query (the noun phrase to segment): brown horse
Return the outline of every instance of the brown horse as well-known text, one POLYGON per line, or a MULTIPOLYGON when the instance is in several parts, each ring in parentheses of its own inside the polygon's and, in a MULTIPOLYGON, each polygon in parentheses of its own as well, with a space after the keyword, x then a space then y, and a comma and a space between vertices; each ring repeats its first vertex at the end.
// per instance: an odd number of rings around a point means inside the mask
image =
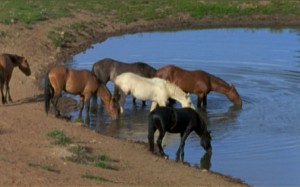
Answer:
MULTIPOLYGON (((150 78, 151 78, 155 77, 156 71, 156 69, 147 64, 142 62, 126 63, 118 61, 113 59, 107 58, 105 58, 93 64, 92 72, 94 73, 99 81, 105 84, 109 81, 114 81, 117 76, 125 72, 129 72, 134 73, 143 77, 150 78)), ((133 103, 136 104, 135 102, 135 98, 133 98, 133 103)), ((145 101, 143 101, 143 105, 145 105, 145 101)))
POLYGON ((12 54, 0 54, 0 84, 2 99, 2 104, 4 104, 8 101, 12 102, 12 97, 11 99, 9 84, 12 74, 14 67, 16 67, 18 66, 21 71, 27 76, 31 75, 31 71, 28 63, 26 58, 24 58, 24 57, 12 54), (5 95, 4 96, 3 88, 4 90, 4 85, 6 89, 5 95))
POLYGON ((196 94, 197 96, 197 107, 201 107, 202 102, 205 107, 207 104, 207 96, 211 90, 226 95, 229 100, 238 106, 242 106, 242 101, 237 91, 234 86, 235 85, 230 85, 220 78, 209 73, 201 70, 197 70, 191 71, 183 69, 173 65, 166 65, 157 70, 156 76, 170 81, 174 83, 182 89, 183 91, 196 94))
POLYGON ((117 118, 119 113, 118 109, 113 102, 111 94, 107 88, 104 84, 99 84, 96 78, 90 71, 86 70, 73 70, 66 68, 62 66, 56 66, 51 69, 48 73, 45 79, 45 94, 44 92, 45 100, 45 110, 47 115, 50 107, 50 99, 54 107, 56 116, 60 118, 60 113, 57 108, 57 104, 58 100, 61 96, 62 90, 68 93, 80 95, 80 110, 78 118, 81 119, 82 117, 82 110, 86 104, 86 116, 85 123, 89 125, 89 116, 90 100, 91 96, 97 94, 105 103, 106 110, 113 119, 117 118))

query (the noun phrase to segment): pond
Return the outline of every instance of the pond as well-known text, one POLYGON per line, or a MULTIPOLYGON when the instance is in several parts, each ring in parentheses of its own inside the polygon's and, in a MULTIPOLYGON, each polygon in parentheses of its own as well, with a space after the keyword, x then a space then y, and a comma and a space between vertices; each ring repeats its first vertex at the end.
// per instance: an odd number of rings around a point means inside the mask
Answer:
MULTIPOLYGON (((213 29, 191 30, 172 32, 158 32, 131 34, 110 38, 75 56, 66 63, 67 66, 76 69, 91 69, 93 63, 103 58, 109 57, 120 61, 127 62, 143 61, 157 68, 167 64, 174 64, 189 70, 202 69, 220 77, 227 82, 235 85, 243 100, 243 107, 239 110, 232 108, 232 103, 223 95, 212 91, 208 97, 208 104, 205 110, 198 110, 199 114, 208 122, 208 128, 212 133, 212 155, 206 155, 199 143, 199 138, 193 132, 186 141, 185 154, 185 161, 196 167, 202 167, 240 179, 251 185, 277 185, 294 186, 300 184, 300 100, 300 31, 295 29, 268 29, 227 28, 225 29, 213 29)), ((102 133, 121 138, 139 141, 147 143, 147 118, 150 102, 144 109, 139 101, 137 106, 131 105, 131 97, 127 97, 124 113, 119 121, 112 121, 105 112, 100 110, 92 115, 91 127, 102 133)), ((179 134, 166 134, 164 141, 165 151, 171 159, 175 159, 175 153, 179 145, 179 134)), ((192 99, 195 104, 197 99, 192 95, 192 99)), ((112 90, 112 83, 107 86, 112 90)))

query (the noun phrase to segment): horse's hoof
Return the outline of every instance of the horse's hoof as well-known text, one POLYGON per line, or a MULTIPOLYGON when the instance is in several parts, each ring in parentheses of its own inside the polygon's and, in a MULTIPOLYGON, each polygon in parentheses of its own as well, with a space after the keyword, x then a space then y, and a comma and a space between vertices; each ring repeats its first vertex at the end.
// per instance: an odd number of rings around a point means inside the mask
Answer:
POLYGON ((164 158, 166 160, 170 159, 169 158, 168 155, 165 155, 164 158))

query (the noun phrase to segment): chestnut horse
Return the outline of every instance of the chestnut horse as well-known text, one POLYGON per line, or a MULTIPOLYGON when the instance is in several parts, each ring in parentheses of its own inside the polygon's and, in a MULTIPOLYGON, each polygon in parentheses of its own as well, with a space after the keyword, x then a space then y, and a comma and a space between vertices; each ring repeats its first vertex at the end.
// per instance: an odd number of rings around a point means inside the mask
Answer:
POLYGON ((0 86, 2 98, 2 104, 6 104, 8 100, 9 101, 12 102, 12 99, 10 93, 9 82, 10 82, 13 70, 15 67, 19 67, 20 70, 27 76, 28 76, 31 74, 31 70, 26 58, 24 58, 24 57, 12 54, 0 54, 0 86), (5 96, 3 91, 4 87, 6 88, 5 92, 5 96))
POLYGON ((194 107, 190 99, 189 95, 182 91, 179 87, 174 84, 168 81, 156 77, 152 78, 146 78, 130 72, 125 72, 115 78, 115 83, 114 98, 118 98, 121 109, 121 113, 123 113, 123 108, 126 95, 131 94, 135 97, 142 100, 151 100, 152 104, 150 110, 151 111, 156 108, 157 104, 160 106, 166 106, 166 101, 170 98, 174 99, 181 103, 182 107, 190 107, 194 109, 194 107))
MULTIPOLYGON (((143 77, 150 78, 155 77, 156 71, 156 69, 147 64, 142 62, 138 62, 128 63, 122 62, 109 58, 105 58, 93 64, 92 71, 96 76, 99 81, 105 84, 109 81, 114 81, 115 78, 122 73, 127 72, 131 72, 139 75, 143 77)), ((133 103, 136 104, 135 99, 134 97, 133 99, 133 103)), ((145 105, 145 101, 143 101, 143 106, 145 105)))
POLYGON ((86 116, 85 123, 88 124, 89 122, 89 117, 90 99, 92 95, 96 94, 105 102, 106 110, 113 119, 117 118, 118 114, 118 109, 113 102, 111 94, 107 88, 104 84, 99 84, 96 78, 90 71, 86 70, 74 70, 66 68, 62 66, 58 66, 51 68, 45 79, 45 94, 44 92, 45 100, 45 110, 47 115, 50 107, 50 99, 54 107, 56 116, 60 118, 60 113, 57 108, 57 104, 58 100, 61 96, 62 91, 73 94, 80 95, 80 110, 78 118, 82 120, 82 111, 85 104, 86 110, 86 116))
POLYGON ((226 95, 229 100, 235 105, 240 106, 242 105, 242 101, 234 85, 230 85, 220 78, 209 73, 201 70, 197 70, 191 71, 183 69, 173 65, 166 65, 157 70, 156 76, 170 81, 177 85, 184 91, 188 93, 193 93, 197 95, 197 107, 201 107, 202 102, 205 107, 207 104, 207 96, 211 90, 226 95))
POLYGON ((158 107, 152 111, 149 115, 148 120, 148 138, 150 151, 154 153, 154 134, 157 129, 159 133, 157 140, 157 145, 159 149, 161 156, 164 156, 167 160, 168 156, 164 152, 162 145, 162 141, 166 132, 175 133, 180 133, 181 139, 180 145, 178 150, 176 153, 176 159, 178 162, 179 158, 184 161, 184 150, 185 142, 187 138, 192 131, 195 131, 197 135, 201 138, 201 146, 207 151, 211 151, 211 138, 210 133, 207 129, 206 123, 200 117, 196 111, 190 108, 182 108, 178 109, 169 107, 158 107))

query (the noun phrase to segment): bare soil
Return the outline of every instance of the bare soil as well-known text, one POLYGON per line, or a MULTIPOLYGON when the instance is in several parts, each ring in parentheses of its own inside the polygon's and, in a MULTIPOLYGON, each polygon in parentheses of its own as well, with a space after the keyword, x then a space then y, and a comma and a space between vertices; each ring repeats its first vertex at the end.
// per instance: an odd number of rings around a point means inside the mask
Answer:
MULTIPOLYGON (((87 48, 93 43, 105 40, 107 37, 132 32, 168 29, 180 29, 200 27, 249 26, 299 26, 299 16, 258 16, 215 19, 209 18, 194 20, 185 16, 155 21, 145 21, 141 20, 130 24, 119 23, 112 20, 108 17, 99 17, 83 12, 71 18, 64 18, 39 22, 31 27, 18 23, 7 25, 0 24, 0 31, 4 31, 6 35, 0 37, 0 53, 11 53, 26 56, 29 60, 32 72, 31 76, 27 77, 16 67, 11 81, 11 94, 14 102, 7 105, 0 104, 0 186, 19 186, 32 185, 36 186, 65 185, 92 186, 96 185, 115 186, 143 185, 148 186, 165 186, 169 185, 176 186, 247 186, 241 181, 212 172, 198 169, 179 163, 161 158, 149 152, 147 145, 118 139, 102 135, 83 127, 80 123, 70 122, 55 118, 53 114, 46 115, 44 111, 43 90, 40 85, 41 78, 45 75, 49 67, 55 64, 60 64, 73 55, 87 48), (79 164, 62 159, 71 154, 67 146, 53 145, 53 139, 45 134, 54 129, 61 129, 78 145, 88 148, 92 154, 106 154, 118 161, 112 163, 115 170, 104 169, 90 165, 79 164), (82 21, 90 21, 92 20, 102 20, 103 26, 91 26, 93 31, 89 36, 79 37, 66 48, 56 48, 48 38, 48 32, 56 28, 82 21), (87 173, 91 175, 107 179, 107 181, 99 181, 81 177, 87 173)), ((75 105, 71 103, 72 108, 75 105)))

